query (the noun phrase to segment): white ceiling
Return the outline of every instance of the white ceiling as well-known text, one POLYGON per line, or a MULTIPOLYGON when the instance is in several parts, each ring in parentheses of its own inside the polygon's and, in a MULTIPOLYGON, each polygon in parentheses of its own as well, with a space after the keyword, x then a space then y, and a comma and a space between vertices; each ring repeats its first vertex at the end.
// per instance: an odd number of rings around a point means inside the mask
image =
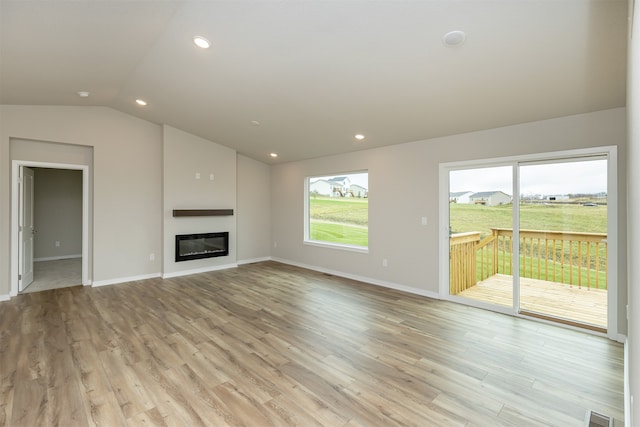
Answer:
POLYGON ((445 0, 393 1, 337 0, 117 1, 95 0, 57 1, 0 0, 0 104, 106 106, 159 124, 164 123, 237 150, 250 157, 270 163, 298 160, 616 107, 625 106, 627 0, 445 0), (464 30, 468 37, 462 46, 446 47, 441 38, 451 30, 464 30), (209 50, 198 49, 191 41, 194 35, 206 36, 213 44, 209 50), (135 105, 136 97, 148 101, 146 108, 135 105), (77 91, 90 91, 90 98, 79 98, 77 91), (366 140, 356 143, 355 133, 364 133, 366 140), (269 158, 270 151, 280 153, 277 160, 269 158))

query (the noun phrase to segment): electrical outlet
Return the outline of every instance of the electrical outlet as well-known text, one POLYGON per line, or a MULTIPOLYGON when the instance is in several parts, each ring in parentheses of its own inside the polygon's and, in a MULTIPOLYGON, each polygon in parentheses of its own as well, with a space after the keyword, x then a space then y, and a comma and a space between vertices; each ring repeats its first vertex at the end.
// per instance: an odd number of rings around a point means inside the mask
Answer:
POLYGON ((276 248, 278 247, 278 242, 276 241, 273 242, 273 247, 276 248))
POLYGON ((428 220, 426 216, 423 216, 421 219, 421 223, 424 227, 425 226, 428 224, 428 220))
POLYGON ((55 241, 55 245, 56 247, 60 247, 60 241, 55 241))
POLYGON ((386 258, 382 260, 382 266, 384 267, 388 267, 388 261, 386 258))
POLYGON ((155 259, 155 254, 153 253, 152 252, 149 256, 149 260, 152 261, 156 260, 155 259))

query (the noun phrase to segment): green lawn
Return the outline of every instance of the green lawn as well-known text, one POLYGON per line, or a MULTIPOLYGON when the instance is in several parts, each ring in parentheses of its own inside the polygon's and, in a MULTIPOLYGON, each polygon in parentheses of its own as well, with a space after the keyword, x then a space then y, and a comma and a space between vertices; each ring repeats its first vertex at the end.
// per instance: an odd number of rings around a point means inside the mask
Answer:
POLYGON ((321 196, 312 196, 310 199, 310 219, 317 220, 366 226, 368 223, 368 198, 336 198, 321 196))
MULTIPOLYGON (((368 247, 368 198, 336 198, 321 196, 310 196, 310 239, 368 247)), ((526 229, 607 233, 607 206, 588 207, 580 205, 558 204, 522 204, 521 209, 521 228, 526 229)), ((480 205, 451 203, 450 208, 450 221, 452 233, 471 231, 480 231, 483 237, 489 234, 492 227, 505 228, 512 228, 512 205, 490 207, 480 205)))
POLYGON ((310 201, 310 239, 315 240, 367 247, 368 243, 368 198, 336 198, 321 196, 311 196, 310 201))
POLYGON ((344 244, 368 247, 368 229, 360 226, 352 226, 345 224, 318 222, 312 220, 310 224, 310 236, 311 240, 323 241, 344 244))
MULTIPOLYGON (((522 204, 520 208, 520 229, 601 233, 607 233, 607 206, 583 206, 579 204, 522 204)), ((490 234, 490 228, 512 228, 512 205, 488 206, 469 204, 459 204, 451 203, 450 208, 450 225, 453 234, 470 231, 479 231, 482 238, 490 234)), ((545 279, 545 271, 549 270, 549 280, 553 279, 553 271, 556 270, 556 278, 557 282, 578 284, 578 274, 582 274, 582 285, 596 287, 596 272, 592 268, 587 279, 588 268, 579 269, 565 264, 564 273, 559 263, 549 260, 541 259, 540 276, 538 274, 538 258, 531 259, 520 257, 520 275, 524 277, 545 279), (573 280, 569 280, 571 272, 573 280)), ((602 288, 606 287, 606 272, 601 269, 598 273, 598 287, 602 288)), ((509 265, 510 254, 500 251, 498 255, 500 270, 502 269, 502 256, 507 257, 505 264, 509 265)), ((478 279, 482 280, 480 273, 482 266, 482 260, 478 253, 478 279)), ((512 274, 512 271, 498 271, 505 274, 512 274)), ((603 249, 599 255, 603 259, 605 254, 603 249)), ((565 256, 577 257, 575 249, 573 254, 565 256)), ((591 259, 591 263, 596 261, 591 259)))
MULTIPOLYGON (((607 206, 588 207, 580 205, 558 204, 554 205, 534 204, 522 204, 520 208, 520 228, 525 229, 603 233, 607 233, 607 206)), ((470 231, 480 231, 483 238, 490 233, 490 228, 512 228, 512 205, 488 206, 470 204, 450 203, 450 226, 452 234, 470 231)))

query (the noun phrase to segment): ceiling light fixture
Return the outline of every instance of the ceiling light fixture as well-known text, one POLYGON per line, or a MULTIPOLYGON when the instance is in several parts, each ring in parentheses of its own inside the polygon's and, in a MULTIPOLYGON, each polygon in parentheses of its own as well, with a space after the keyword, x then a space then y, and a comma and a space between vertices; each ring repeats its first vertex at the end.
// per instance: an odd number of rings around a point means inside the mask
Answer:
POLYGON ((360 140, 364 140, 365 138, 366 137, 362 134, 357 134, 353 137, 355 137, 355 139, 360 140))
POLYGON ((271 155, 270 156, 273 158, 277 158, 278 156, 278 154, 273 152, 269 154, 271 155))
POLYGON ((81 91, 77 92, 77 95, 82 98, 86 98, 89 97, 90 93, 87 91, 81 91))
POLYGON ((203 49, 207 49, 209 48, 211 44, 208 39, 205 38, 201 36, 194 36, 193 38, 193 42, 199 47, 203 49))
POLYGON ((447 46, 457 46, 463 44, 466 39, 466 33, 462 31, 458 30, 454 30, 447 33, 443 36, 443 43, 447 46))
POLYGON ((147 102, 141 99, 136 99, 136 101, 135 101, 138 105, 142 106, 146 106, 147 104, 147 102))
POLYGON ((256 120, 252 120, 250 123, 255 126, 259 126, 260 124, 260 122, 256 120))

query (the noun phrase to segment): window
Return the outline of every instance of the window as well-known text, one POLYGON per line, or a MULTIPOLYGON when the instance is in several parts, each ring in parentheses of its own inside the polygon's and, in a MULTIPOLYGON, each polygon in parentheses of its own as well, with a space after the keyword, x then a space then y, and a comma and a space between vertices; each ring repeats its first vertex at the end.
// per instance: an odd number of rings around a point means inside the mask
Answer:
POLYGON ((306 181, 305 232, 305 243, 328 245, 349 249, 367 249, 368 245, 368 171, 332 175, 308 177, 306 181))

